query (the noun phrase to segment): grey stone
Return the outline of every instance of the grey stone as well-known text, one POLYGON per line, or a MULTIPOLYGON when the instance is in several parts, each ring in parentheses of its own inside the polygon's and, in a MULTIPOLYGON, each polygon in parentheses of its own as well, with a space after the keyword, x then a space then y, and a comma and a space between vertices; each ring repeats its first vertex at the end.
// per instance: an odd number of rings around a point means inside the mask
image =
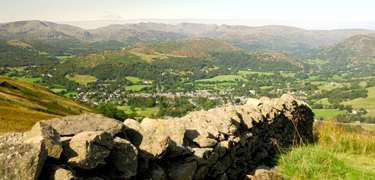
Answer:
POLYGON ((88 131, 77 134, 70 140, 69 146, 64 146, 64 153, 69 159, 67 163, 70 167, 74 168, 89 169, 93 169, 100 164, 106 164, 105 160, 110 154, 110 150, 112 149, 114 142, 112 137, 109 133, 101 131, 88 131))

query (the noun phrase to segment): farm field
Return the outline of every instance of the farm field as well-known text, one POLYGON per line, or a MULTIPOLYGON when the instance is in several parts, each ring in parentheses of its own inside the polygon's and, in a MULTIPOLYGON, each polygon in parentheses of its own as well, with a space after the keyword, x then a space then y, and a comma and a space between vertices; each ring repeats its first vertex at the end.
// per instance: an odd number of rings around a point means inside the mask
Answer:
MULTIPOLYGON (((372 88, 367 88, 368 92, 368 97, 366 98, 358 98, 344 102, 341 104, 348 105, 353 105, 351 106, 355 109, 359 109, 363 107, 364 108, 370 110, 375 110, 375 87, 370 87, 372 88)), ((374 112, 369 112, 371 113, 368 113, 364 116, 368 116, 375 115, 374 112)))
POLYGON ((77 92, 73 92, 71 93, 67 93, 63 95, 68 98, 70 97, 70 95, 76 96, 74 95, 77 95, 77 92))
POLYGON ((125 88, 128 90, 138 91, 145 87, 151 86, 149 85, 133 85, 131 86, 126 86, 125 88))
POLYGON ((321 103, 323 105, 331 105, 328 100, 328 98, 325 98, 315 101, 315 104, 320 104, 321 103))
MULTIPOLYGON (((143 112, 141 109, 142 108, 136 107, 135 110, 136 115, 137 113, 136 117, 142 117, 140 116, 150 117, 152 113, 153 114, 156 115, 159 111, 159 107, 146 108, 143 112)), ((118 106, 117 108, 121 110, 124 110, 126 114, 129 114, 133 112, 130 110, 130 106, 118 106)))
POLYGON ((342 88, 344 85, 349 86, 351 85, 348 83, 336 83, 334 84, 326 83, 320 86, 318 86, 318 89, 321 90, 331 90, 335 88, 342 88))
POLYGON ((313 109, 313 111, 315 115, 314 119, 318 119, 323 118, 324 120, 328 120, 333 118, 340 114, 345 114, 346 112, 338 110, 332 109, 322 109, 324 110, 313 109))
POLYGON ((125 78, 133 83, 136 83, 141 81, 142 80, 136 77, 130 76, 125 76, 125 78))
POLYGON ((367 130, 374 131, 375 129, 375 124, 368 124, 360 123, 362 124, 353 123, 349 123, 350 125, 355 126, 359 125, 363 128, 367 130))
POLYGON ((20 77, 16 77, 17 80, 23 80, 31 82, 36 82, 37 81, 42 79, 40 78, 28 78, 20 77))
POLYGON ((54 89, 49 89, 56 93, 58 93, 62 91, 66 91, 66 89, 62 89, 52 88, 54 89))
POLYGON ((218 83, 218 85, 224 86, 228 86, 237 85, 237 83, 218 83))
POLYGON ((220 75, 222 76, 217 76, 213 78, 206 79, 196 80, 197 82, 204 81, 214 81, 212 82, 219 81, 235 81, 236 79, 240 80, 241 79, 245 80, 244 78, 234 75, 220 75))
POLYGON ((131 51, 130 53, 135 55, 139 57, 141 57, 139 58, 148 62, 151 62, 155 59, 153 58, 160 59, 168 59, 168 57, 185 57, 187 56, 182 56, 167 54, 165 54, 154 52, 156 54, 154 55, 139 53, 131 51))
POLYGON ((76 75, 73 77, 68 76, 70 75, 66 75, 65 77, 70 80, 74 81, 82 85, 85 85, 85 87, 88 83, 97 81, 97 78, 93 76, 87 75, 76 75))
POLYGON ((260 75, 259 76, 264 74, 265 75, 272 75, 275 73, 267 72, 259 72, 245 71, 240 71, 242 70, 238 71, 238 74, 241 75, 256 74, 260 75))

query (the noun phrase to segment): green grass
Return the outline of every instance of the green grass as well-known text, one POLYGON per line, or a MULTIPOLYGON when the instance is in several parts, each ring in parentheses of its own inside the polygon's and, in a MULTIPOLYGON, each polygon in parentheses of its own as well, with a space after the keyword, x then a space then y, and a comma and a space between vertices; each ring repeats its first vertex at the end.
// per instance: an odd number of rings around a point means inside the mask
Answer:
POLYGON ((237 83, 218 83, 218 85, 224 86, 228 86, 237 85, 237 83))
POLYGON ((339 80, 343 80, 343 78, 337 75, 335 75, 331 77, 333 78, 331 79, 339 80))
POLYGON ((62 59, 73 58, 77 56, 75 55, 69 55, 71 56, 67 55, 69 56, 54 56, 58 59, 62 59))
POLYGON ((159 53, 155 52, 155 55, 146 54, 134 52, 129 52, 131 53, 139 57, 139 58, 148 62, 151 62, 155 59, 153 58, 160 59, 168 59, 170 57, 185 57, 187 56, 182 56, 169 54, 159 53))
POLYGON ((315 104, 320 104, 321 103, 323 105, 331 105, 328 100, 328 98, 325 98, 315 101, 315 104))
POLYGON ((295 75, 295 73, 281 73, 282 76, 287 77, 294 77, 295 75))
MULTIPOLYGON (((150 117, 152 113, 153 114, 156 115, 159 111, 159 107, 155 107, 147 108, 143 111, 142 112, 141 108, 136 107, 135 109, 136 117, 142 117, 140 116, 150 117)), ((121 110, 124 110, 126 114, 129 114, 133 112, 130 110, 130 106, 118 106, 117 108, 121 110)))
POLYGON ((70 75, 66 75, 65 77, 70 80, 74 81, 82 85, 85 85, 85 87, 88 83, 97 81, 97 78, 93 76, 87 75, 76 75, 73 77, 68 76, 70 75))
POLYGON ((350 85, 350 83, 334 83, 336 84, 325 83, 325 84, 320 85, 322 86, 318 86, 319 90, 331 90, 337 88, 341 88, 345 85, 349 87, 350 85))
POLYGON ((125 88, 128 90, 138 91, 145 87, 151 86, 149 85, 133 85, 131 86, 126 86, 125 88))
POLYGON ((260 75, 259 76, 264 74, 265 75, 272 75, 275 73, 265 72, 259 72, 245 71, 240 70, 239 72, 238 70, 238 74, 241 75, 256 74, 260 75))
POLYGON ((303 80, 305 81, 310 81, 315 80, 319 77, 317 76, 312 76, 306 79, 303 80))
POLYGON ((16 79, 21 80, 23 80, 31 82, 35 82, 39 80, 41 80, 41 78, 28 78, 20 77, 16 77, 16 79))
MULTIPOLYGON (((375 87, 370 87, 372 88, 367 88, 368 92, 368 97, 366 98, 358 98, 344 102, 341 104, 348 105, 353 105, 351 106, 355 109, 359 109, 363 107, 364 108, 370 110, 375 110, 375 87)), ((371 113, 367 113, 366 116, 368 116, 374 114, 373 112, 369 112, 371 113)))
POLYGON ((374 131, 375 129, 375 124, 368 124, 360 123, 362 124, 353 123, 349 123, 349 125, 355 126, 359 125, 363 128, 367 130, 374 131))
POLYGON ((343 111, 331 109, 325 109, 321 110, 315 109, 313 111, 315 115, 314 119, 318 119, 323 118, 324 120, 331 119, 335 117, 340 114, 347 114, 343 111))
POLYGON ((141 81, 142 80, 136 77, 130 76, 126 76, 125 78, 133 83, 136 83, 141 81))
POLYGON ((333 148, 321 145, 313 145, 296 148, 289 152, 280 156, 278 162, 278 167, 277 171, 281 173, 285 179, 305 180, 306 179, 345 179, 349 180, 356 179, 373 179, 375 175, 374 167, 372 163, 375 159, 374 157, 370 157, 363 155, 354 155, 349 152, 339 152, 333 148))
POLYGON ((234 75, 220 75, 222 76, 217 76, 213 78, 207 79, 196 80, 197 82, 202 81, 215 81, 213 82, 218 81, 235 81, 235 79, 241 80, 240 79, 246 80, 241 77, 234 75))
POLYGON ((66 89, 61 89, 55 88, 50 90, 54 91, 52 92, 58 93, 62 91, 66 91, 66 89))
POLYGON ((197 86, 200 87, 200 90, 208 90, 213 89, 214 90, 223 91, 223 89, 218 87, 215 85, 201 85, 197 86))
POLYGON ((316 124, 314 133, 316 138, 315 143, 309 144, 304 144, 300 146, 292 148, 291 150, 280 154, 276 160, 277 167, 276 171, 282 174, 285 179, 349 179, 374 179, 375 171, 374 161, 375 147, 375 140, 371 132, 363 131, 357 129, 349 128, 350 126, 341 125, 333 121, 328 121, 326 122, 316 124))
POLYGON ((64 94, 64 96, 69 98, 71 94, 72 95, 74 96, 78 94, 77 92, 71 92, 73 93, 68 93, 64 94))

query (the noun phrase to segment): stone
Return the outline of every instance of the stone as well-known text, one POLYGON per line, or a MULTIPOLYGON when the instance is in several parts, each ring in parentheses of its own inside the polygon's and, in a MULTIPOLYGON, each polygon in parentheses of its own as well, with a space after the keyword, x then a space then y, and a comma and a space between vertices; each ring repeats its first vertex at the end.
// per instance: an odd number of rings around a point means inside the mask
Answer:
POLYGON ((29 132, 19 133, 11 132, 9 132, 1 136, 0 137, 0 145, 4 144, 5 143, 22 143, 27 139, 29 132))
POLYGON ((114 140, 114 144, 110 154, 107 161, 106 169, 107 169, 112 172, 111 174, 111 178, 114 179, 127 179, 136 175, 137 174, 138 162, 138 151, 134 145, 133 145, 128 141, 124 139, 117 137, 114 140))
POLYGON ((159 119, 153 119, 145 118, 144 120, 143 118, 141 125, 154 130, 157 132, 162 133, 169 137, 171 139, 166 156, 169 157, 174 157, 182 155, 191 154, 190 150, 185 147, 188 143, 185 137, 185 133, 186 131, 185 126, 184 124, 180 122, 178 118, 168 119, 169 120, 159 119))
POLYGON ((252 178, 251 176, 255 177, 256 180, 282 180, 283 178, 282 176, 270 168, 266 166, 259 166, 253 171, 249 173, 250 177, 251 178, 252 178))
POLYGON ((204 179, 207 175, 209 171, 209 169, 205 166, 200 166, 196 171, 194 176, 193 179, 195 180, 204 179))
POLYGON ((197 167, 197 162, 194 161, 194 162, 181 163, 175 162, 170 163, 168 166, 164 167, 164 171, 165 170, 167 175, 167 179, 172 180, 192 180, 196 171, 197 167))
POLYGON ((37 142, 43 142, 45 145, 48 151, 48 156, 53 159, 58 160, 63 150, 61 143, 59 142, 60 138, 60 136, 57 131, 43 121, 39 121, 33 126, 28 135, 27 140, 25 140, 26 143, 37 142))
POLYGON ((226 169, 225 168, 220 161, 217 161, 210 169, 208 176, 212 177, 216 177, 220 174, 224 173, 226 169))
POLYGON ((67 163, 70 167, 74 168, 89 169, 93 169, 100 164, 106 164, 105 159, 110 155, 110 151, 112 148, 114 143, 113 138, 110 133, 102 131, 88 131, 77 134, 70 140, 69 146, 64 146, 64 153, 69 159, 67 163))
POLYGON ((149 175, 149 177, 153 180, 164 180, 166 179, 166 175, 164 171, 158 164, 154 163, 150 166, 149 175))
MULTIPOLYGON (((27 143, 22 143, 10 142, 8 143, 4 143, 0 144, 0 179, 8 180, 19 180, 28 179, 37 180, 43 168, 45 162, 48 156, 48 152, 43 142, 27 143)), ((17 133, 18 137, 20 137, 22 133, 17 133)), ((8 136, 12 133, 9 133, 3 136, 8 136)))
POLYGON ((50 179, 57 180, 74 180, 78 179, 78 178, 75 173, 75 171, 68 166, 64 165, 46 165, 43 169, 41 176, 40 175, 39 180, 52 180, 50 179))
POLYGON ((142 125, 138 122, 132 119, 128 119, 124 121, 124 123, 127 128, 126 133, 131 143, 138 149, 140 153, 144 154, 146 158, 156 160, 156 159, 160 159, 164 156, 167 151, 168 148, 171 141, 169 137, 162 133, 157 132, 142 125))
POLYGON ((217 144, 217 141, 213 139, 204 137, 202 136, 198 136, 198 137, 193 139, 193 142, 197 143, 200 147, 204 148, 208 148, 213 147, 217 144))
POLYGON ((56 118, 49 120, 43 121, 47 124, 50 125, 62 136, 73 136, 79 133, 86 131, 104 131, 109 133, 113 136, 119 136, 125 138, 125 130, 126 128, 121 121, 114 119, 106 117, 100 114, 87 114, 83 115, 76 115, 68 116, 61 118, 56 118))
POLYGON ((258 106, 260 102, 258 99, 253 98, 249 98, 246 104, 253 105, 254 106, 258 106))
POLYGON ((192 148, 193 154, 193 155, 187 158, 187 162, 188 161, 194 160, 197 161, 198 165, 202 165, 207 164, 208 160, 209 152, 207 149, 201 148, 192 148))

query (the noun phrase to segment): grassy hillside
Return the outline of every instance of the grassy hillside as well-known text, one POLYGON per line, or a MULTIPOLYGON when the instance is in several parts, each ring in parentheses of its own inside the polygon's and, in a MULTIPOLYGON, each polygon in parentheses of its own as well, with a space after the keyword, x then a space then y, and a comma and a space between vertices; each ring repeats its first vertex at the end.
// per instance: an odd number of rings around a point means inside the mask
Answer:
POLYGON ((0 37, 7 38, 18 39, 16 38, 33 39, 69 39, 82 38, 87 35, 83 29, 73 26, 61 24, 58 24, 50 22, 46 22, 35 20, 29 21, 19 21, 0 24, 0 37))
POLYGON ((70 115, 96 111, 88 107, 57 95, 48 89, 46 88, 30 82, 22 80, 0 76, 0 134, 11 131, 16 132, 28 131, 38 120, 48 119, 70 115))
POLYGON ((284 151, 284 153, 280 155, 276 162, 278 168, 275 170, 282 174, 285 179, 368 179, 373 179, 375 174, 374 166, 373 166, 375 147, 375 140, 373 137, 373 132, 365 131, 360 128, 337 123, 332 121, 325 122, 315 125, 315 142, 294 147, 289 151, 284 151))
POLYGON ((265 26, 255 27, 231 25, 213 25, 190 23, 182 23, 175 25, 157 23, 117 24, 103 27, 91 30, 85 30, 78 27, 50 22, 33 20, 34 21, 19 21, 0 24, 0 38, 13 39, 21 38, 26 39, 33 39, 64 42, 68 44, 71 43, 89 43, 93 41, 101 42, 102 41, 116 41, 120 48, 121 47, 141 42, 145 43, 150 42, 155 42, 178 41, 191 37, 193 38, 200 37, 216 39, 222 41, 233 44, 243 49, 251 51, 283 51, 304 50, 324 46, 331 45, 337 42, 358 34, 373 33, 375 31, 359 29, 318 31, 314 30, 306 30, 298 28, 285 26, 265 26))
POLYGON ((127 48, 132 52, 140 53, 145 54, 151 55, 164 54, 175 56, 187 56, 203 58, 209 58, 211 57, 209 53, 213 52, 234 51, 238 51, 242 50, 237 47, 227 43, 212 39, 204 38, 189 38, 179 41, 172 42, 152 43, 138 43, 133 45, 127 48))
POLYGON ((336 43, 334 45, 306 51, 296 54, 300 59, 309 59, 313 60, 317 59, 321 60, 342 61, 349 60, 355 62, 357 61, 362 62, 368 62, 375 63, 375 34, 373 33, 371 34, 366 34, 356 35, 349 38, 336 43))

